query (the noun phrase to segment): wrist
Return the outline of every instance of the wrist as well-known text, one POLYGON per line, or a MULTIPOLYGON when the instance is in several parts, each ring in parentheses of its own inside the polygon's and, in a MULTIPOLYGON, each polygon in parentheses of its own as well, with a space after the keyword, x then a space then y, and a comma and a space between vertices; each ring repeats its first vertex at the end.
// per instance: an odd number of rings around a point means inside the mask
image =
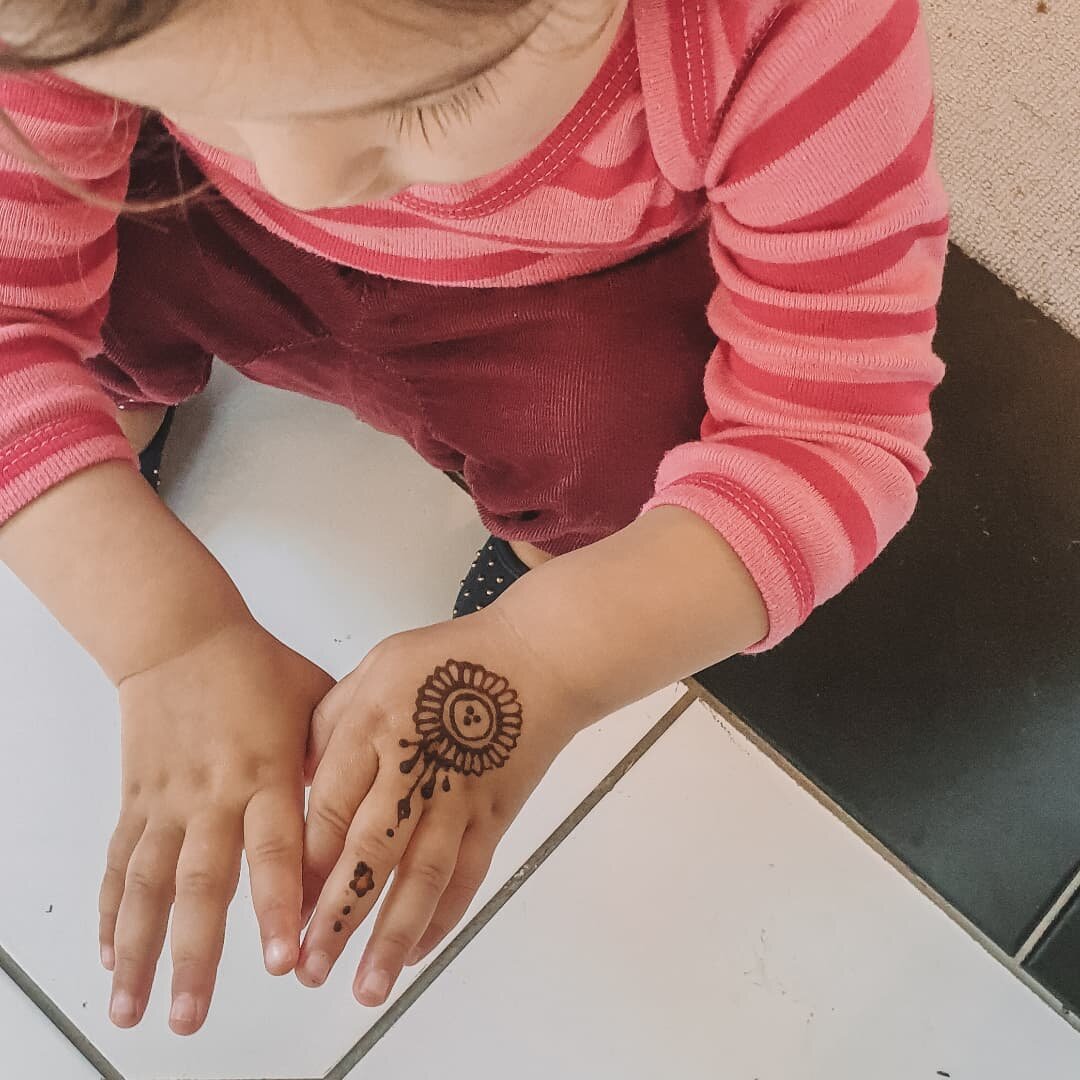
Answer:
POLYGON ((237 590, 219 563, 155 495, 139 474, 126 463, 110 462, 81 471, 45 493, 0 529, 0 556, 95 659, 114 684, 187 650, 230 622, 252 618, 237 590))
POLYGON ((658 506, 610 537, 545 563, 523 576, 493 604, 577 699, 584 702, 585 725, 755 644, 766 636, 769 627, 764 603, 752 578, 726 541, 703 519, 682 507, 658 506))

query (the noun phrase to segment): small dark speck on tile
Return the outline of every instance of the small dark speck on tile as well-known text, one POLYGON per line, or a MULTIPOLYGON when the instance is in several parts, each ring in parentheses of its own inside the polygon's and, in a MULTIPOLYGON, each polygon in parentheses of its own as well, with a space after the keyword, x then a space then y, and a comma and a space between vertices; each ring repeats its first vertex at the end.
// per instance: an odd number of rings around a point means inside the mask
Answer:
POLYGON ((1045 0, 1039 0, 1036 6, 1036 11, 1041 14, 1044 14, 1048 12, 1048 5, 1045 0))
POLYGON ((938 1076, 947 1078, 951 1077, 951 1074, 947 1072, 942 1070, 938 1070, 937 1073, 938 1076))
POLYGON ((54 911, 52 910, 54 909, 52 904, 50 904, 46 910, 46 914, 50 914, 54 911))
POLYGON ((89 1003, 85 1001, 83 1002, 82 1003, 82 1008, 86 1008, 88 1004, 89 1003))

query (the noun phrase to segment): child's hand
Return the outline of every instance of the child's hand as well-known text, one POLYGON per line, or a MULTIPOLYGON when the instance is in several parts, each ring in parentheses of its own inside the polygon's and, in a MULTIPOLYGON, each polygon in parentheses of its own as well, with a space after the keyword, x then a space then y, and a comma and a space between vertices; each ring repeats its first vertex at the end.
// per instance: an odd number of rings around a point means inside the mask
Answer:
POLYGON ((363 1005, 382 1003, 405 963, 430 952, 462 917, 486 875, 495 846, 556 756, 582 727, 600 718, 561 684, 557 673, 528 647, 495 605, 468 617, 392 636, 379 644, 315 711, 307 769, 314 774, 305 835, 304 912, 318 905, 305 937, 296 974, 307 985, 321 985, 352 934, 370 911, 394 870, 395 878, 357 971, 353 992, 363 1005))
POLYGON ((171 941, 173 968, 171 1027, 178 1034, 192 1034, 206 1020, 225 932, 226 910, 237 886, 241 849, 247 850, 253 902, 260 926, 267 969, 281 975, 295 967, 300 931, 304 753, 313 709, 334 684, 329 675, 277 641, 247 616, 226 622, 196 646, 121 682, 123 797, 119 822, 110 844, 100 902, 102 963, 114 972, 111 1018, 120 1027, 137 1025, 145 1009, 175 897, 171 941))

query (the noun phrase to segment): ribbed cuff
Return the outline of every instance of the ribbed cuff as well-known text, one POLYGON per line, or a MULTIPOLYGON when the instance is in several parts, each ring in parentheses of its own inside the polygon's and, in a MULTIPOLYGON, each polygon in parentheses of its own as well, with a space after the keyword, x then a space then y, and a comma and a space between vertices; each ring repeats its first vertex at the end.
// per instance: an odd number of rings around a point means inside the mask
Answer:
POLYGON ((784 639, 803 623, 815 606, 812 577, 801 554, 787 531, 771 512, 743 487, 712 473, 699 473, 684 477, 660 489, 642 508, 641 514, 661 505, 677 505, 697 514, 715 528, 745 565, 763 598, 769 619, 769 631, 764 639, 744 651, 747 655, 767 651, 784 639))
POLYGON ((131 446, 113 417, 106 413, 95 414, 84 412, 54 420, 33 430, 8 445, 0 446, 0 526, 48 490, 83 469, 112 460, 123 460, 135 465, 136 458, 131 446))

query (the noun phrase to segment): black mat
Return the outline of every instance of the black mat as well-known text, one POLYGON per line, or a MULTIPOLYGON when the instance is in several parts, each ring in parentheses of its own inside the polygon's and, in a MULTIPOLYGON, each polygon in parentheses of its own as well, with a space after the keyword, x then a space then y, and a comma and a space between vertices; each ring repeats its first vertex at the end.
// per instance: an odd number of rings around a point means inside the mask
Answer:
MULTIPOLYGON (((732 660, 700 674, 697 678, 1008 952, 1015 952, 1080 865, 1080 344, 956 249, 950 249, 936 348, 950 370, 935 399, 934 471, 924 485, 916 519, 852 587, 818 611, 801 631, 768 655, 732 660)), ((1048 941, 1033 969, 1042 976, 1066 968, 1072 979, 1054 984, 1080 1012, 1080 913, 1069 930, 1048 941)))

